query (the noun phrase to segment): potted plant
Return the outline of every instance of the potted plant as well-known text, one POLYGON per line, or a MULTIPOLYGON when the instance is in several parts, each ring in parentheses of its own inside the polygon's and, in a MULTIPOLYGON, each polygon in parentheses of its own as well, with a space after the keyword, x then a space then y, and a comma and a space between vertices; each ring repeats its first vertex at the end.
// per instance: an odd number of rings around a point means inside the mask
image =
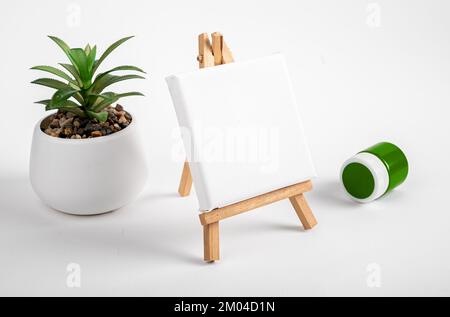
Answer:
POLYGON ((97 59, 97 47, 88 45, 84 48, 71 48, 61 39, 49 36, 62 50, 71 62, 58 64, 65 70, 49 66, 38 66, 31 68, 55 75, 60 78, 40 78, 31 83, 56 89, 51 98, 37 102, 53 113, 38 122, 34 131, 30 161, 30 178, 33 189, 46 204, 57 210, 71 214, 84 215, 100 214, 120 208, 135 199, 145 185, 146 177, 146 164, 143 150, 139 138, 136 119, 120 105, 113 105, 121 98, 132 96, 143 96, 138 92, 117 93, 103 91, 114 83, 130 79, 144 79, 138 74, 116 75, 112 74, 121 71, 145 72, 136 66, 120 66, 97 74, 98 68, 111 52, 132 37, 126 37, 114 43, 97 59))

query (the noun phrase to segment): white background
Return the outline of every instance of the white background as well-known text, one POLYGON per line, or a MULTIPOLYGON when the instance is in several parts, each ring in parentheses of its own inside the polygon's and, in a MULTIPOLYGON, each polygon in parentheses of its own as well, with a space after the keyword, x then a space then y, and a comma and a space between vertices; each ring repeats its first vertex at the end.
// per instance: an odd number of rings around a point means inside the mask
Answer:
POLYGON ((450 210, 448 203, 450 112, 450 4, 446 0, 346 1, 167 1, 16 1, 1 4, 0 17, 1 46, 0 75, 0 295, 168 295, 175 296, 218 295, 235 296, 362 295, 450 295, 450 210), (221 229, 222 262, 210 265, 202 263, 202 236, 195 195, 180 199, 176 194, 182 163, 172 161, 172 147, 178 140, 173 134, 177 122, 164 79, 165 75, 196 69, 197 33, 221 30, 238 61, 282 51, 287 58, 319 176, 308 198, 320 224, 312 232, 303 232, 287 200, 223 222, 221 229), (45 35, 57 35, 73 46, 83 46, 89 41, 102 49, 122 36, 137 36, 115 52, 104 66, 131 64, 143 67, 150 75, 148 80, 120 84, 120 89, 142 90, 148 97, 124 100, 123 104, 142 122, 150 170, 148 186, 136 202, 114 213, 86 218, 63 215, 44 206, 33 193, 28 181, 28 162, 33 125, 45 114, 41 106, 31 103, 49 96, 50 90, 28 84, 40 74, 27 69, 31 66, 65 61, 63 54, 45 35), (342 162, 354 153, 383 140, 394 142, 405 151, 410 161, 411 173, 407 183, 387 197, 369 205, 358 205, 347 200, 338 184, 338 171, 342 162), (67 288, 67 266, 70 262, 81 265, 81 288, 67 288), (379 273, 379 283, 370 283, 371 272, 379 273))

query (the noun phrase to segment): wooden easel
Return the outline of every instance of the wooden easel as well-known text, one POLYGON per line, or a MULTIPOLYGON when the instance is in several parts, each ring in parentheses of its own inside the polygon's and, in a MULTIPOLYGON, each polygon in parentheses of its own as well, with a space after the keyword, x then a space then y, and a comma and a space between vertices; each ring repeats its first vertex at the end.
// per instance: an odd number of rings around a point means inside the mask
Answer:
MULTIPOLYGON (((219 222, 225 219, 260 207, 285 199, 289 198, 305 230, 311 229, 318 224, 303 194, 311 190, 312 186, 311 181, 307 181, 286 187, 252 198, 204 213, 200 213, 200 221, 203 227, 204 237, 204 260, 207 262, 213 262, 220 259, 219 244, 219 222)), ((200 68, 210 67, 234 62, 232 54, 223 39, 223 37, 220 33, 216 32, 212 34, 212 46, 207 33, 200 34, 198 39, 199 41, 199 54, 197 58, 200 68)), ((189 195, 192 187, 192 178, 190 170, 189 163, 185 161, 183 171, 179 187, 179 194, 184 197, 189 195)))

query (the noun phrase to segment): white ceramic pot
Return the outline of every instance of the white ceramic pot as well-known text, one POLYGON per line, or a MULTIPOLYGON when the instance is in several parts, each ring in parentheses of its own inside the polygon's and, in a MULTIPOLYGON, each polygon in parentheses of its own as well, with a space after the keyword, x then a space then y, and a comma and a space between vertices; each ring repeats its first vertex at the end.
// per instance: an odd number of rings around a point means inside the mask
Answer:
POLYGON ((103 137, 79 140, 63 139, 52 137, 42 132, 41 126, 46 117, 37 124, 34 131, 30 161, 30 178, 33 189, 43 202, 55 209, 67 213, 78 215, 90 215, 106 213, 120 208, 133 201, 144 187, 147 177, 147 171, 146 162, 135 118, 127 128, 113 134, 103 137))

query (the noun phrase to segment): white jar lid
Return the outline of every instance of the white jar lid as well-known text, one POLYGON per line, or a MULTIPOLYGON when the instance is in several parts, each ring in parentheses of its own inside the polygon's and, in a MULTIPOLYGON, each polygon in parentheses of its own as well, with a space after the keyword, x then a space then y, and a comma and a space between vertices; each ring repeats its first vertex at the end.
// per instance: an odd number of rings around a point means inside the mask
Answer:
POLYGON ((357 202, 364 203, 374 201, 386 193, 389 185, 389 175, 386 167, 382 161, 376 156, 370 153, 362 152, 352 157, 343 164, 341 171, 341 180, 346 192, 350 198, 357 202), (371 192, 363 198, 359 197, 355 197, 355 189, 357 192, 359 183, 362 186, 367 184, 367 182, 371 182, 371 192), (374 179, 367 179, 367 174, 361 173, 361 174, 354 172, 348 166, 361 164, 368 169, 373 178, 374 179), (349 177, 344 177, 344 172, 354 174, 349 176, 351 177, 351 182, 349 181, 349 177))

